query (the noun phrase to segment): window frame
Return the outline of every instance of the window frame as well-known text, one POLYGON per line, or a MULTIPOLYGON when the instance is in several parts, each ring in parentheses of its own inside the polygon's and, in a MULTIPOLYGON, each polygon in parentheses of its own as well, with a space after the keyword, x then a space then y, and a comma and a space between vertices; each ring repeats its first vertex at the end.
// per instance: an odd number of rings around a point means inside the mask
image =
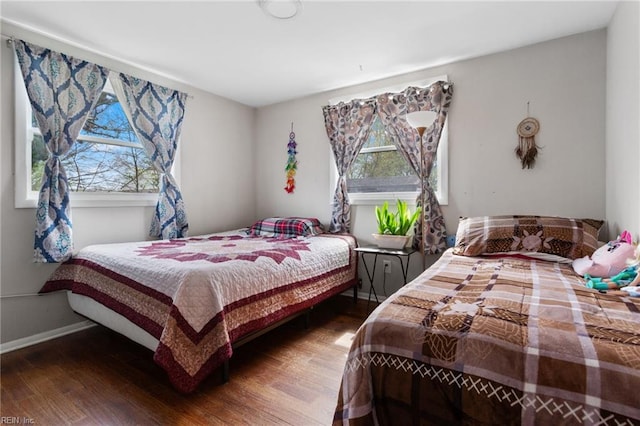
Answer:
MULTIPOLYGON (((17 59, 15 60, 14 77, 15 133, 15 180, 14 184, 15 190, 15 208, 37 208, 39 192, 31 189, 31 144, 34 134, 39 133, 39 129, 33 130, 31 119, 32 111, 17 59)), ((157 204, 158 192, 136 193, 114 192, 79 192, 69 191, 70 202, 72 207, 151 207, 157 204)), ((128 141, 123 141, 84 135, 80 135, 78 139, 90 142, 105 143, 122 146, 132 146, 128 141)), ((173 176, 179 184, 180 147, 178 147, 172 171, 173 176)))
MULTIPOLYGON (((439 165, 438 172, 438 179, 439 187, 435 192, 437 198, 440 205, 448 205, 448 126, 449 120, 446 120, 442 132, 437 153, 437 160, 439 165)), ((395 93, 400 92, 406 88, 411 86, 420 87, 426 87, 438 81, 448 81, 448 75, 441 75, 432 78, 389 86, 384 86, 369 90, 365 93, 353 94, 330 99, 328 103, 332 105, 342 102, 347 102, 354 99, 365 99, 383 93, 395 93)), ((399 199, 414 205, 420 192, 420 191, 395 192, 367 192, 353 193, 349 192, 349 200, 352 205, 376 205, 386 201, 399 199)), ((329 146, 330 186, 329 202, 332 204, 338 177, 338 174, 332 149, 329 146)))

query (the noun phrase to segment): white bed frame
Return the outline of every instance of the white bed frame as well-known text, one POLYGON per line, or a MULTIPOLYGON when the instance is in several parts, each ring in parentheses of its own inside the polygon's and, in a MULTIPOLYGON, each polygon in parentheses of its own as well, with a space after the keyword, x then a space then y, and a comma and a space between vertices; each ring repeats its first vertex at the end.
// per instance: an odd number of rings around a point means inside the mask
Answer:
POLYGON ((88 297, 67 291, 67 295, 70 306, 76 312, 84 316, 93 321, 98 323, 123 335, 137 343, 155 352, 160 342, 147 332, 118 313, 107 308, 103 305, 88 297))
MULTIPOLYGON (((128 338, 133 341, 155 352, 160 342, 146 331, 130 321, 119 313, 115 312, 89 297, 67 291, 67 297, 72 310, 77 313, 128 338)), ((304 325, 305 329, 309 328, 310 320, 310 313, 314 308, 313 306, 300 312, 296 313, 260 330, 255 331, 233 343, 231 347, 236 348, 250 341, 299 316, 304 316, 304 325)), ((228 382, 230 373, 229 358, 222 364, 222 378, 223 382, 228 382)), ((358 284, 353 285, 353 298, 354 304, 357 300, 357 292, 358 284)))

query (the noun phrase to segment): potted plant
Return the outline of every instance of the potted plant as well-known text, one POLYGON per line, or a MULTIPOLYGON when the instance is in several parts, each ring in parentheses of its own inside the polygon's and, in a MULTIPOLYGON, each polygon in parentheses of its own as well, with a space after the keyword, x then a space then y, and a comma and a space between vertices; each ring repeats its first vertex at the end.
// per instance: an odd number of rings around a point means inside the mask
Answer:
POLYGON ((410 237, 408 233, 419 216, 419 211, 417 210, 412 214, 407 206, 407 202, 400 200, 396 200, 396 212, 392 213, 389 209, 389 205, 386 200, 382 206, 376 206, 375 211, 379 233, 373 234, 374 239, 379 247, 402 249, 406 245, 410 237))

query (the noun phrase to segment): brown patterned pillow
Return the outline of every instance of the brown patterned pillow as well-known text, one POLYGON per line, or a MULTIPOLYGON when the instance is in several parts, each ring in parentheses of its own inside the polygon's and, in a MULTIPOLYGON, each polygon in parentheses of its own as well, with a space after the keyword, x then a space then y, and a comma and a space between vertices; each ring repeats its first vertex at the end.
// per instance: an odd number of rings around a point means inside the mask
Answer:
POLYGON ((456 244, 453 250, 454 254, 469 256, 500 253, 517 254, 538 254, 543 253, 570 259, 575 259, 590 255, 598 248, 598 233, 605 221, 590 219, 575 219, 559 217, 537 216, 505 216, 464 217, 460 219, 456 237, 456 244))

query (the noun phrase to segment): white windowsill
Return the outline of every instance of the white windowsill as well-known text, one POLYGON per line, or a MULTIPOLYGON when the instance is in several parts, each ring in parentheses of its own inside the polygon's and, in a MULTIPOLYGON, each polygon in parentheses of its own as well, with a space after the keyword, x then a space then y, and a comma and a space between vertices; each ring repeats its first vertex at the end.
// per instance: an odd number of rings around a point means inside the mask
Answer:
MULTIPOLYGON (((416 199, 419 193, 417 192, 401 192, 397 193, 349 193, 349 200, 351 205, 379 205, 388 200, 391 204, 395 203, 395 200, 401 200, 406 202, 410 205, 415 205, 416 199)), ((447 200, 440 196, 440 194, 436 194, 440 205, 447 205, 447 200)))
MULTIPOLYGON (((126 193, 115 194, 103 193, 72 193, 70 195, 70 203, 72 208, 93 208, 116 207, 143 207, 156 206, 158 198, 158 193, 139 194, 135 193, 128 194, 126 193)), ((16 201, 16 208, 36 208, 38 200, 38 193, 32 190, 28 197, 16 201)))

